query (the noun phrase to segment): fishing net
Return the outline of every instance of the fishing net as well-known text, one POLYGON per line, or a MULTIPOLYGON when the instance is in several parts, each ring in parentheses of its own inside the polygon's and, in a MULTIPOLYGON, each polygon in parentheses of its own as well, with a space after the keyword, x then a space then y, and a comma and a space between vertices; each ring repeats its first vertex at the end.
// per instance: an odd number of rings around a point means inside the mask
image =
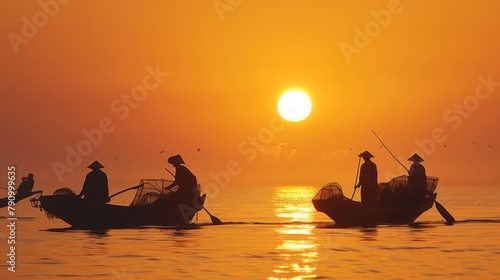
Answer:
MULTIPOLYGON (((415 190, 410 190, 409 186, 408 177, 407 175, 400 175, 402 176, 395 177, 388 182, 380 183, 379 188, 379 200, 381 201, 390 202, 395 201, 412 194, 415 190)), ((426 198, 431 194, 433 194, 437 186, 439 180, 437 177, 427 176, 426 187, 425 185, 426 198)))
MULTIPOLYGON (((408 180, 408 176, 406 175, 402 175, 392 179, 388 182, 384 183, 380 183, 380 187, 379 191, 383 191, 387 189, 393 192, 402 191, 407 191, 409 185, 408 180)), ((438 182, 438 178, 437 177, 427 176, 427 180, 425 188, 427 192, 432 194, 435 190, 437 186, 438 182)))
MULTIPOLYGON (((65 188, 60 188, 54 191, 53 195, 71 195, 76 196, 76 193, 71 189, 67 187, 63 187, 65 188)), ((46 211, 45 212, 48 219, 52 219, 59 218, 59 217, 53 214, 46 211)), ((41 205, 40 204, 39 208, 42 209, 41 205)))
MULTIPOLYGON (((141 179, 140 183, 141 187, 138 188, 134 198, 130 206, 143 205, 149 205, 154 203, 160 200, 167 200, 171 194, 177 191, 179 187, 175 186, 168 190, 164 189, 169 186, 174 182, 172 180, 162 179, 141 179)), ((198 183, 197 188, 198 194, 201 193, 201 187, 198 183)))
POLYGON ((145 205, 149 205, 155 203, 159 199, 167 199, 170 194, 177 188, 177 186, 169 190, 165 190, 166 187, 171 185, 173 182, 172 180, 162 179, 141 179, 140 183, 141 187, 138 188, 135 195, 133 200, 130 206, 145 205))
POLYGON ((323 186, 318 193, 314 196, 313 200, 326 200, 332 198, 345 198, 342 191, 341 185, 335 182, 331 182, 323 186))
POLYGON ((53 195, 76 195, 76 193, 71 189, 67 187, 63 187, 65 188, 61 188, 54 191, 53 195))

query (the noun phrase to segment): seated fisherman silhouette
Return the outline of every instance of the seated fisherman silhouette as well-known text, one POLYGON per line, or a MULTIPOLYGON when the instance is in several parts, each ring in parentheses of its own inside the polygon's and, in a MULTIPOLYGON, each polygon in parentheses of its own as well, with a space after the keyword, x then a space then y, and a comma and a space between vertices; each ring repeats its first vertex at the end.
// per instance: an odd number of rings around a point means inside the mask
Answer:
POLYGON ((93 170, 88 173, 85 180, 81 191, 78 197, 83 197, 84 201, 94 204, 99 205, 103 205, 110 201, 109 197, 108 180, 107 175, 100 169, 105 167, 97 161, 95 161, 87 167, 93 170))
POLYGON ((425 169, 421 162, 425 161, 416 153, 407 159, 413 162, 409 170, 408 183, 408 187, 409 193, 412 198, 417 200, 421 200, 425 199, 427 178, 425 169))
POLYGON ((172 164, 175 168, 175 181, 164 189, 171 190, 173 187, 178 186, 178 190, 171 195, 169 199, 170 199, 176 202, 184 202, 191 203, 196 195, 197 181, 196 177, 188 168, 183 165, 185 163, 180 155, 175 155, 168 158, 168 163, 172 164))

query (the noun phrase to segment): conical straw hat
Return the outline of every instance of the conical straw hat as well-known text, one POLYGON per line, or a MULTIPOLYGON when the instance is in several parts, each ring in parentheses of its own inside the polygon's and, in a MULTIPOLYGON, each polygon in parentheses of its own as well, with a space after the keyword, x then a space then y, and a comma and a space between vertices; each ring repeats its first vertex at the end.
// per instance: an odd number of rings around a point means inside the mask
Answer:
POLYGON ((175 155, 168 158, 168 163, 173 164, 185 164, 185 163, 180 155, 175 155))
POLYGON ((410 161, 418 162, 422 162, 424 161, 419 155, 415 153, 414 155, 413 155, 409 158, 407 159, 410 161))
POLYGON ((105 167, 101 164, 96 160, 97 161, 95 161, 88 166, 88 168, 93 169, 98 169, 103 168, 105 167))
POLYGON ((365 151, 361 153, 357 156, 359 157, 366 158, 373 158, 374 156, 370 153, 367 151, 365 151))

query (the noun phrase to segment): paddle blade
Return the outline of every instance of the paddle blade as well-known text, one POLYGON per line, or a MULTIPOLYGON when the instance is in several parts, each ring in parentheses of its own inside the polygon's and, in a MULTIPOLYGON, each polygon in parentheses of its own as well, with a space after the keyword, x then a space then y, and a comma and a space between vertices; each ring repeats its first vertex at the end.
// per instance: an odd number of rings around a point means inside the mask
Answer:
POLYGON ((214 216, 210 214, 210 213, 204 206, 203 208, 207 213, 210 217, 213 224, 216 225, 220 225, 224 223, 221 220, 214 216))
POLYGON ((214 216, 210 215, 211 220, 214 225, 220 225, 224 223, 221 221, 221 220, 214 216))
POLYGON ((443 218, 446 220, 447 224, 453 224, 455 221, 454 217, 438 202, 436 200, 435 203, 436 208, 443 218))

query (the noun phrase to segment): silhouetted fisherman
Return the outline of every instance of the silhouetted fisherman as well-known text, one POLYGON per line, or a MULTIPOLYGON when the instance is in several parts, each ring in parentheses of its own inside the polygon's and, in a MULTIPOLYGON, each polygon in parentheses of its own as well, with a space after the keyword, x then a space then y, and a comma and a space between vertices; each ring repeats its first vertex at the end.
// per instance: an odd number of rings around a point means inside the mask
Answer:
POLYGON ((357 188, 362 187, 361 192, 361 202, 364 203, 373 204, 377 202, 378 196, 378 174, 377 167, 375 163, 371 161, 371 157, 375 157, 367 151, 365 151, 357 156, 362 157, 365 162, 361 166, 360 172, 359 183, 354 187, 357 188))
POLYGON ((175 175, 175 179, 173 183, 164 189, 169 190, 175 186, 179 187, 177 191, 171 195, 170 199, 174 200, 177 202, 183 202, 192 203, 194 198, 196 194, 197 182, 196 176, 186 167, 181 164, 185 164, 185 163, 180 155, 175 155, 168 158, 168 163, 172 164, 176 168, 175 175))
POLYGON ((84 196, 84 201, 95 204, 105 204, 110 201, 109 197, 108 180, 107 175, 100 169, 105 167, 98 162, 99 161, 95 161, 87 167, 93 170, 87 174, 85 181, 83 185, 81 193, 77 196, 81 197, 84 196))
POLYGON ((31 172, 30 174, 29 172, 28 177, 22 177, 22 182, 17 189, 16 198, 21 199, 19 198, 25 197, 30 195, 33 189, 34 185, 34 176, 31 172))
POLYGON ((416 153, 407 159, 413 162, 409 170, 408 183, 409 183, 408 187, 410 195, 417 200, 421 200, 425 199, 426 189, 427 178, 425 169, 421 162, 425 161, 416 153))

